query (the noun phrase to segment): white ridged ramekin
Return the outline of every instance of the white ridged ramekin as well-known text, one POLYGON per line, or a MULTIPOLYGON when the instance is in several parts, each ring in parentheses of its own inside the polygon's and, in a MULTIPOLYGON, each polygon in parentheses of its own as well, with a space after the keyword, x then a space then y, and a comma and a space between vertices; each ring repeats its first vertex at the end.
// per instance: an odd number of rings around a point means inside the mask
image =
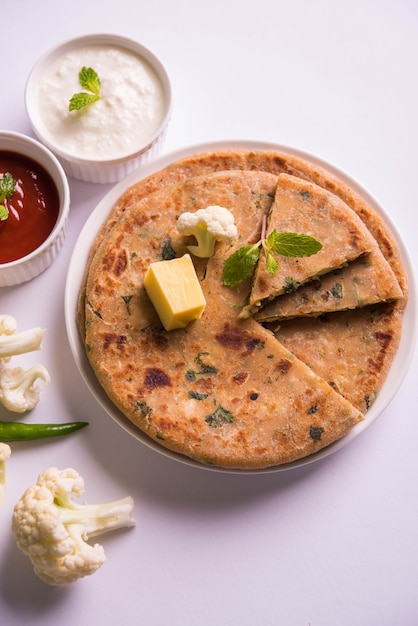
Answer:
POLYGON ((14 261, 6 263, 0 263, 0 287, 12 286, 29 281, 47 269, 54 261, 61 249, 66 236, 69 211, 70 207, 70 192, 68 182, 63 168, 57 158, 52 154, 50 150, 34 139, 19 133, 8 131, 0 131, 0 151, 14 152, 25 156, 40 164, 51 176, 57 188, 59 199, 59 214, 53 230, 42 244, 28 255, 14 261))
POLYGON ((28 78, 25 91, 25 100, 26 108, 34 133, 59 159, 68 175, 83 181, 97 183, 114 183, 119 181, 136 169, 158 155, 164 142, 172 110, 172 91, 170 79, 164 66, 154 53, 137 41, 115 34, 92 34, 69 40, 47 52, 37 61, 28 78), (62 148, 46 129, 39 114, 37 103, 37 93, 40 81, 48 66, 65 53, 81 48, 96 45, 108 45, 123 49, 138 56, 149 64, 161 81, 165 102, 164 114, 159 128, 150 136, 146 142, 138 146, 135 151, 125 155, 121 158, 109 159, 91 159, 72 154, 62 148))

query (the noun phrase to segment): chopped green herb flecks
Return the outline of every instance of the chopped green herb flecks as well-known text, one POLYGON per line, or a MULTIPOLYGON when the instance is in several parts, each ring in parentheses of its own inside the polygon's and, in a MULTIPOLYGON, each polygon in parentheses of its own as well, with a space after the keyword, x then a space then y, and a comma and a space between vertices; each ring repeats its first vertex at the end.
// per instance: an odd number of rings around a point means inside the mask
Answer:
POLYGON ((195 391, 190 391, 189 390, 188 395, 191 399, 199 400, 200 401, 205 399, 209 396, 208 395, 207 393, 202 393, 195 391))
POLYGON ((176 254, 172 246, 171 239, 172 238, 169 238, 163 242, 161 254, 163 260, 171 260, 175 258, 176 254))
POLYGON ((310 191, 303 189, 299 192, 299 195, 306 199, 310 199, 311 197, 310 191))
POLYGON ((101 80, 94 69, 83 66, 79 73, 79 83, 86 91, 77 93, 72 96, 69 103, 69 111, 78 110, 82 109, 82 108, 95 102, 100 99, 101 80))
POLYGON ((364 396, 364 400, 366 408, 367 411, 372 405, 376 397, 376 392, 373 392, 372 395, 370 395, 368 394, 364 396))
POLYGON ((190 369, 186 371, 185 377, 188 382, 194 382, 196 379, 196 373, 194 370, 190 369))
POLYGON ((232 413, 221 405, 217 405, 215 411, 206 417, 205 420, 210 427, 215 428, 221 427, 228 423, 232 423, 234 419, 232 413))
POLYGON ((137 401, 136 405, 134 410, 140 412, 141 417, 149 417, 152 412, 152 408, 144 401, 137 401))
POLYGON ((341 299, 343 296, 343 292, 341 283, 336 283, 330 290, 333 297, 337 299, 341 299))
POLYGON ((209 355, 209 353, 207 352, 200 352, 195 359, 196 363, 198 364, 200 368, 199 372, 196 373, 201 374, 215 374, 218 372, 218 368, 212 365, 210 365, 206 363, 202 360, 202 355, 209 355))
POLYGON ((198 375, 213 375, 218 373, 218 368, 208 363, 202 359, 202 356, 206 356, 210 354, 207 352, 199 352, 194 360, 199 367, 198 371, 190 368, 186 371, 185 376, 186 381, 191 382, 195 382, 198 375))
POLYGON ((319 441, 324 431, 324 428, 317 426, 311 425, 310 428, 310 434, 311 438, 315 441, 319 441))
POLYGON ((317 405, 312 405, 314 406, 311 406, 307 412, 309 414, 314 414, 319 410, 317 405))
POLYGON ((299 288, 300 284, 300 282, 293 279, 289 277, 285 277, 285 284, 283 288, 284 293, 291 293, 295 291, 299 288))
POLYGON ((128 295, 124 296, 121 296, 123 301, 124 301, 126 308, 127 311, 129 315, 131 314, 130 307, 130 303, 133 297, 132 295, 128 295))

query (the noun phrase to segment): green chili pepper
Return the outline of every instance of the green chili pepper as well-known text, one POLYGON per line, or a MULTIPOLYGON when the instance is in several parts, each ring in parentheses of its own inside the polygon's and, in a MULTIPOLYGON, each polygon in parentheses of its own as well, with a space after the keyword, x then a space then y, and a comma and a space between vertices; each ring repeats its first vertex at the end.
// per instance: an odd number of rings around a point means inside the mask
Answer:
POLYGON ((88 425, 88 422, 79 422, 43 424, 30 424, 18 422, 8 422, 0 421, 0 441, 5 442, 32 440, 66 435, 78 430, 88 425))

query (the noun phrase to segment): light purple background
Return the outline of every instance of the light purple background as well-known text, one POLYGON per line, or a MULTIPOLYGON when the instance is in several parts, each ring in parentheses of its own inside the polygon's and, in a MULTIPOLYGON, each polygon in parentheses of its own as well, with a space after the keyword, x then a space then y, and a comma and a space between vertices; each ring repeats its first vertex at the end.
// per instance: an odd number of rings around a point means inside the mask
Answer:
MULTIPOLYGON (((67 340, 64 315, 65 280, 73 248, 84 223, 111 186, 93 185, 70 180, 72 203, 68 236, 58 260, 43 274, 25 285, 0 290, 0 312, 15 315, 21 330, 39 324, 47 329, 42 352, 35 357, 47 367, 52 379, 30 421, 90 420, 91 427, 69 438, 48 443, 14 445, 7 467, 8 481, 5 503, 0 514, 0 623, 5 626, 37 625, 48 626, 134 625, 155 626, 417 626, 418 622, 418 499, 417 354, 397 395, 371 427, 340 451, 319 462, 295 470, 263 475, 230 475, 191 468, 156 453, 127 435, 95 402, 77 370, 67 340), (10 530, 11 509, 23 491, 49 465, 76 467, 86 480, 86 500, 93 503, 133 495, 137 527, 102 537, 108 561, 95 575, 65 589, 49 588, 36 578, 29 562, 15 547, 10 530)), ((417 264, 418 24, 418 5, 412 0, 292 1, 264 0, 249 4, 236 0, 189 1, 75 0, 64 6, 54 0, 4 0, 2 4, 0 128, 31 134, 24 106, 25 80, 36 59, 50 47, 72 37, 93 32, 116 32, 142 41, 164 61, 173 81, 174 109, 164 153, 202 142, 236 139, 258 140, 288 145, 317 155, 348 173, 376 197, 401 232, 413 262, 417 264)))

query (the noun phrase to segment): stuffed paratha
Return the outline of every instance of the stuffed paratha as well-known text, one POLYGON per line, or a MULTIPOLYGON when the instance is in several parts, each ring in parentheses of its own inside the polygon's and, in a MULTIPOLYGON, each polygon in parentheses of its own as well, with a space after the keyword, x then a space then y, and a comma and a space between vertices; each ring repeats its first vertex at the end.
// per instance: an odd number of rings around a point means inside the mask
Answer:
MULTIPOLYGON (((315 339, 305 355, 303 346, 328 316, 315 319, 295 320, 275 325, 275 337, 254 320, 236 323, 237 313, 248 297, 252 285, 248 280, 227 296, 220 282, 220 262, 227 251, 218 246, 216 256, 206 265, 195 259, 200 277, 212 276, 212 291, 216 275, 221 289, 204 317, 195 349, 186 355, 191 367, 187 371, 190 376, 197 373, 197 390, 192 390, 183 422, 171 405, 167 411, 168 420, 159 419, 173 433, 179 431, 171 443, 160 439, 162 435, 150 418, 158 413, 139 399, 132 419, 139 428, 164 445, 204 462, 233 467, 261 467, 287 462, 311 453, 341 436, 361 418, 360 412, 369 408, 385 379, 400 339, 403 312, 407 299, 406 277, 394 238, 380 216, 348 185, 320 167, 297 157, 272 151, 224 150, 194 155, 178 161, 132 186, 123 194, 105 220, 93 246, 80 293, 78 324, 89 355, 92 345, 96 351, 96 363, 92 362, 93 370, 118 408, 121 395, 136 397, 139 381, 128 373, 138 354, 149 359, 148 376, 142 380, 148 386, 162 389, 161 400, 167 402, 167 391, 184 392, 184 379, 174 377, 168 390, 158 367, 154 368, 153 363, 176 363, 171 347, 177 342, 174 330, 167 336, 154 329, 158 321, 152 307, 132 293, 116 294, 120 273, 132 290, 132 283, 126 280, 133 262, 140 266, 161 254, 161 245, 180 255, 184 247, 173 245, 169 236, 176 236, 172 227, 165 225, 156 237, 147 230, 140 216, 144 200, 163 189, 174 188, 181 181, 231 170, 248 172, 286 173, 314 183, 337 195, 359 216, 376 240, 381 252, 391 267, 404 295, 390 305, 378 303, 373 309, 377 323, 370 328, 370 310, 366 307, 355 311, 355 332, 359 345, 364 335, 373 339, 362 346, 363 350, 353 353, 348 368, 334 358, 342 342, 350 342, 352 337, 338 332, 338 325, 323 338, 317 333, 318 346, 329 350, 328 368, 326 352, 316 373, 314 367, 315 339), (199 349, 213 348, 212 354, 223 364, 230 354, 225 345, 238 345, 236 363, 246 354, 242 347, 257 345, 275 346, 270 353, 278 358, 284 348, 289 348, 284 359, 298 364, 291 370, 304 380, 308 372, 314 375, 310 389, 317 388, 324 393, 329 388, 348 404, 349 418, 342 424, 340 411, 335 412, 336 422, 325 426, 311 420, 314 410, 309 413, 309 436, 306 427, 306 415, 298 409, 289 423, 289 412, 276 433, 285 433, 282 446, 268 438, 268 447, 247 458, 250 449, 255 450, 257 440, 267 442, 263 435, 272 427, 265 409, 277 401, 276 384, 270 386, 268 394, 256 407, 263 417, 248 436, 240 437, 238 430, 228 444, 216 431, 210 431, 212 456, 204 451, 208 446, 205 437, 194 448, 185 433, 203 406, 196 400, 214 381, 200 373, 212 369, 199 349), (131 259, 121 245, 120 228, 136 231, 138 250, 131 259), (373 376, 357 379, 356 397, 340 381, 346 372, 349 378, 366 364, 373 376), (148 341, 139 352, 126 338, 133 337, 131 325, 148 331, 148 341), (209 312, 218 311, 217 335, 212 327, 205 327, 205 320, 210 319, 209 312), (111 353, 109 373, 101 360, 100 351, 111 353), (144 247, 150 244, 153 252, 141 259, 144 247), (106 261, 102 253, 113 237, 113 246, 109 246, 106 261), (107 378, 113 376, 114 396, 107 378), (102 310, 95 308, 100 294, 102 310), (299 421, 303 437, 296 436, 299 421), (120 329, 122 320, 123 333, 114 332, 114 328, 120 329), (334 369, 333 381, 327 374, 334 369), (299 356, 294 362, 293 349, 299 356), (334 368, 341 365, 341 374, 334 368), (221 317, 224 325, 219 327, 221 317)), ((251 380, 262 368, 258 351, 251 350, 243 370, 232 375, 234 383, 251 380)), ((226 363, 221 394, 239 404, 240 396, 231 384, 226 363)), ((299 402, 303 395, 295 380, 287 388, 290 395, 299 402)), ((257 394, 248 381, 241 390, 250 393, 250 408, 257 394)), ((248 240, 255 241, 260 237, 260 219, 248 240)), ((170 203, 160 206, 160 213, 171 213, 170 203)), ((259 215, 268 211, 267 204, 256 207, 259 215)), ((229 419, 219 411, 212 419, 229 419)), ((187 328, 188 334, 195 327, 194 323, 187 328)), ((331 405, 338 402, 332 393, 331 405)))
POLYGON ((178 185, 150 194, 128 210, 101 243, 91 265, 87 282, 86 333, 87 355, 99 381, 115 404, 138 427, 166 447, 204 463, 243 469, 267 467, 292 461, 315 452, 340 437, 363 418, 362 414, 306 365, 277 341, 272 333, 253 320, 238 321, 236 311, 250 285, 243 284, 236 290, 223 286, 220 276, 225 258, 232 250, 227 244, 218 244, 214 255, 200 274, 207 305, 202 317, 183 329, 165 332, 143 289, 143 279, 149 263, 159 259, 168 239, 177 256, 184 252, 185 241, 175 230, 175 220, 181 212, 220 203, 234 214, 240 235, 239 245, 252 241, 259 235, 262 215, 269 212, 278 177, 267 173, 249 172, 227 172, 195 178, 178 185))

